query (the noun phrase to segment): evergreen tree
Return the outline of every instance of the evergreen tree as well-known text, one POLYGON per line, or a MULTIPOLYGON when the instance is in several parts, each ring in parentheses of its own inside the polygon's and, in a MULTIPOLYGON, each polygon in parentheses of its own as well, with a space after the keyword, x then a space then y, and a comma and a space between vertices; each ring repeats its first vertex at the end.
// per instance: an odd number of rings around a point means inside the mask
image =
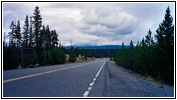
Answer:
POLYGON ((24 25, 23 30, 24 28, 23 36, 24 46, 27 48, 29 45, 28 46, 29 42, 29 21, 28 16, 27 14, 25 21, 24 20, 24 25))
POLYGON ((127 56, 127 52, 125 48, 124 47, 124 43, 122 43, 121 48, 121 49, 116 52, 115 61, 116 59, 116 64, 121 65, 119 66, 127 67, 127 58, 126 60, 127 56))
POLYGON ((47 46, 46 44, 48 50, 51 46, 51 34, 49 26, 47 24, 46 31, 46 38, 47 46))
POLYGON ((124 42, 122 42, 121 49, 124 49, 124 42))
MULTIPOLYGON (((140 58, 142 59, 139 59, 141 66, 140 64, 141 72, 142 73, 145 75, 147 75, 147 70, 146 63, 147 65, 146 60, 146 53, 147 55, 146 50, 146 46, 145 39, 143 38, 140 44, 141 45, 140 54, 140 58)), ((149 62, 148 61, 148 63, 149 63, 149 62)))
POLYGON ((15 37, 17 41, 17 47, 18 47, 22 40, 21 31, 20 25, 20 21, 18 20, 15 33, 15 37))
POLYGON ((45 26, 43 26, 41 32, 40 33, 41 35, 40 36, 42 44, 42 46, 45 50, 46 49, 47 41, 47 34, 45 26))
MULTIPOLYGON (((4 55, 4 63, 3 65, 5 69, 13 69, 18 67, 20 63, 22 68, 29 66, 27 67, 33 67, 33 65, 38 66, 38 64, 46 65, 53 64, 61 64, 65 63, 65 55, 66 51, 62 45, 59 46, 61 47, 56 47, 58 44, 58 36, 55 30, 50 31, 49 26, 45 27, 44 25, 42 31, 41 29, 42 23, 42 19, 40 13, 39 7, 37 5, 34 10, 34 16, 32 17, 30 17, 30 23, 27 15, 26 18, 24 22, 24 25, 23 30, 24 28, 22 40, 21 37, 21 34, 20 21, 17 22, 17 26, 14 21, 12 21, 10 27, 11 31, 8 33, 9 41, 9 47, 3 47, 4 51, 3 53, 4 55), (22 48, 15 48, 17 46, 18 47, 23 39, 22 48), (56 48, 51 48, 54 47, 56 48)), ((75 61, 75 57, 76 58, 74 50, 70 50, 72 51, 71 55, 72 61, 75 61)), ((5 42, 3 40, 3 42, 5 46, 5 42)))
POLYGON ((58 40, 59 42, 58 37, 58 33, 57 35, 56 30, 52 30, 51 33, 51 45, 54 47, 58 45, 58 40))
POLYGON ((73 47, 74 46, 71 46, 69 54, 69 62, 75 62, 76 60, 76 56, 75 51, 73 47))
POLYGON ((14 22, 15 21, 12 21, 10 27, 11 31, 9 32, 7 37, 9 37, 9 45, 10 47, 14 47, 15 45, 15 38, 16 26, 14 22))
POLYGON ((128 65, 129 69, 133 70, 133 66, 134 52, 134 48, 133 41, 131 39, 129 50, 129 54, 128 52, 129 56, 128 59, 129 57, 129 64, 128 65))
POLYGON ((34 22, 33 20, 34 27, 33 25, 34 29, 34 35, 35 39, 34 44, 35 42, 36 56, 36 63, 39 63, 40 56, 39 58, 40 54, 40 31, 42 24, 42 18, 40 14, 40 11, 38 6, 36 6, 34 10, 34 14, 33 12, 34 16, 33 15, 34 22))
POLYGON ((33 39, 34 41, 33 36, 33 28, 32 30, 33 24, 32 17, 30 17, 30 22, 29 35, 29 47, 31 48, 33 45, 33 39))
POLYGON ((147 46, 147 47, 151 47, 153 44, 154 43, 151 30, 149 29, 148 33, 145 37, 145 42, 147 46))
POLYGON ((40 37, 40 43, 42 46, 44 51, 43 60, 42 64, 44 65, 48 65, 49 64, 49 60, 48 53, 49 51, 47 47, 47 34, 45 26, 43 26, 41 31, 40 34, 41 34, 40 37))
POLYGON ((154 48, 155 44, 153 39, 151 30, 149 28, 149 32, 148 30, 146 37, 145 35, 145 44, 144 49, 145 47, 144 52, 144 60, 145 58, 144 63, 145 65, 144 66, 146 69, 146 74, 151 74, 151 76, 154 76, 157 72, 157 70, 156 72, 157 68, 155 64, 156 62, 156 58, 157 60, 156 55, 154 51, 154 48))
POLYGON ((162 76, 160 77, 163 78, 167 81, 171 80, 172 83, 174 72, 173 74, 174 62, 174 30, 173 19, 170 13, 170 9, 169 6, 166 10, 166 12, 163 22, 161 23, 156 31, 157 34, 155 35, 157 42, 157 50, 158 56, 159 60, 158 58, 158 63, 160 67, 159 68, 160 72, 158 73, 162 76), (171 74, 168 74, 169 73, 171 74))

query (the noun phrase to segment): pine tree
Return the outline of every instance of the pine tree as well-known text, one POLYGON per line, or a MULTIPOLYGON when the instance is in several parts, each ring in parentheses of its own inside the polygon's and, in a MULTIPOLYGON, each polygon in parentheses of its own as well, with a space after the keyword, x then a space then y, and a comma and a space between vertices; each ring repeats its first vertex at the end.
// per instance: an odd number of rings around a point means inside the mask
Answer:
POLYGON ((51 43, 52 47, 54 47, 58 45, 58 40, 59 42, 58 37, 58 33, 57 35, 56 30, 52 30, 51 33, 51 43))
POLYGON ((137 41, 136 48, 134 59, 133 67, 134 71, 142 74, 143 73, 142 70, 142 64, 143 66, 142 59, 143 59, 142 56, 142 52, 141 41, 140 43, 138 42, 137 41))
POLYGON ((122 42, 121 49, 124 49, 124 42, 122 42))
POLYGON ((155 44, 153 39, 151 30, 149 28, 149 32, 148 30, 146 37, 145 35, 145 45, 144 49, 145 47, 144 52, 144 61, 146 69, 146 73, 150 75, 150 73, 152 77, 153 76, 157 73, 156 69, 157 71, 157 67, 155 63, 156 63, 156 58, 157 60, 156 55, 154 51, 155 44), (150 62, 152 63, 149 63, 150 62))
POLYGON ((25 20, 23 29, 24 29, 23 35, 23 39, 25 48, 27 48, 29 45, 29 22, 28 15, 27 15, 25 20))
POLYGON ((18 19, 16 30, 15 33, 15 37, 17 41, 17 47, 18 49, 20 42, 21 44, 22 38, 21 33, 20 22, 18 19))
POLYGON ((9 46, 14 47, 15 45, 15 38, 16 26, 14 22, 15 21, 12 21, 10 27, 11 31, 9 32, 7 37, 9 37, 9 46))
POLYGON ((145 37, 145 42, 147 46, 148 47, 149 47, 154 43, 151 30, 149 29, 148 33, 145 37))
POLYGON ((49 26, 47 24, 46 30, 46 34, 47 46, 46 44, 48 50, 51 46, 51 34, 49 26))
POLYGON ((36 6, 33 14, 35 15, 33 16, 34 22, 33 20, 34 27, 33 25, 34 29, 34 33, 35 41, 34 40, 36 51, 35 49, 36 53, 36 63, 39 63, 40 57, 39 58, 40 54, 40 31, 42 24, 42 18, 40 14, 40 11, 38 6, 36 6))
POLYGON ((121 49, 116 52, 116 54, 115 58, 116 64, 117 64, 123 67, 126 67, 126 55, 127 57, 126 52, 124 45, 124 42, 122 42, 121 49))
POLYGON ((166 81, 168 81, 167 79, 171 79, 172 82, 173 78, 173 74, 174 76, 172 69, 173 71, 174 63, 174 42, 173 44, 174 40, 174 30, 173 19, 171 15, 170 14, 170 10, 169 6, 166 10, 166 12, 163 22, 161 23, 156 31, 157 34, 155 35, 157 42, 157 51, 159 59, 159 62, 158 63, 160 67, 159 68, 160 73, 158 73, 162 76, 160 77, 166 79, 166 81), (168 73, 171 72, 171 73, 169 76, 168 73))
POLYGON ((33 24, 32 17, 30 17, 30 22, 29 35, 29 47, 31 48, 33 45, 33 39, 34 41, 33 36, 33 28, 32 30, 33 24))
POLYGON ((47 41, 47 34, 45 26, 43 26, 41 31, 40 34, 41 32, 40 39, 41 37, 42 46, 45 50, 46 49, 47 41))
POLYGON ((131 40, 128 54, 129 54, 128 60, 129 58, 129 63, 128 67, 132 70, 133 70, 133 66, 134 52, 134 48, 133 41, 131 40))
POLYGON ((20 21, 18 20, 15 33, 15 37, 17 42, 17 48, 21 42, 21 34, 20 21))
POLYGON ((48 65, 49 64, 49 60, 48 53, 49 51, 47 47, 47 34, 45 26, 42 26, 42 30, 40 32, 40 44, 42 47, 44 51, 43 59, 42 64, 44 65, 48 65))

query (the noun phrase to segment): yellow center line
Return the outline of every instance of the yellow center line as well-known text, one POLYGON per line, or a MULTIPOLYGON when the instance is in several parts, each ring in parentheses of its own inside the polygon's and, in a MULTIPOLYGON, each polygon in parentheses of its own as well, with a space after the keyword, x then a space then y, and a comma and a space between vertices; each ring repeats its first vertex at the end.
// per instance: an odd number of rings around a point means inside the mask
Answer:
POLYGON ((79 66, 74 66, 66 68, 62 68, 54 70, 46 71, 47 72, 42 72, 34 74, 24 76, 15 78, 7 79, 8 80, 3 80, 3 83, 11 82, 17 80, 28 78, 41 75, 50 73, 59 71, 69 69, 80 67, 81 67, 85 65, 94 64, 92 63, 86 63, 88 64, 77 65, 79 66))

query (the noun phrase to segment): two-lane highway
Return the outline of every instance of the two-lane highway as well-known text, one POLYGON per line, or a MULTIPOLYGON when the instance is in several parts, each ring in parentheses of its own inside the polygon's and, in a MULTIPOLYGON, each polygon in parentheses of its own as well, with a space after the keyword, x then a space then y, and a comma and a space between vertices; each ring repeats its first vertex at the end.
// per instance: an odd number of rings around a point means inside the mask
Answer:
POLYGON ((32 68, 19 70, 5 71, 3 73, 3 96, 6 97, 78 97, 97 96, 101 97, 102 96, 106 96, 109 92, 107 85, 108 81, 107 83, 109 77, 108 76, 106 64, 106 59, 102 59, 102 60, 91 61, 82 63, 77 63, 60 65, 52 66, 37 68, 32 68))

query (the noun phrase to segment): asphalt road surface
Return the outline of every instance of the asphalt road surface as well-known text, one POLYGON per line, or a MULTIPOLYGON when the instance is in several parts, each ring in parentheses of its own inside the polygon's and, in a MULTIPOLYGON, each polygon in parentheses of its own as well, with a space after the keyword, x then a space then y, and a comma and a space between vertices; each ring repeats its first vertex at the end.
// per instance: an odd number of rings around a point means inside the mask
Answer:
POLYGON ((174 97, 174 87, 169 86, 160 84, 160 85, 156 82, 144 80, 140 76, 125 69, 109 62, 108 59, 102 59, 98 60, 80 63, 76 63, 60 65, 51 66, 36 68, 32 68, 16 70, 3 71, 3 97, 174 97))
POLYGON ((60 65, 52 66, 37 68, 31 68, 18 70, 4 71, 3 74, 3 96, 6 97, 79 97, 96 96, 101 97, 106 96, 110 96, 109 89, 108 90, 109 83, 109 79, 107 67, 105 67, 106 62, 106 58, 101 60, 92 61, 81 63, 77 63, 60 65))

